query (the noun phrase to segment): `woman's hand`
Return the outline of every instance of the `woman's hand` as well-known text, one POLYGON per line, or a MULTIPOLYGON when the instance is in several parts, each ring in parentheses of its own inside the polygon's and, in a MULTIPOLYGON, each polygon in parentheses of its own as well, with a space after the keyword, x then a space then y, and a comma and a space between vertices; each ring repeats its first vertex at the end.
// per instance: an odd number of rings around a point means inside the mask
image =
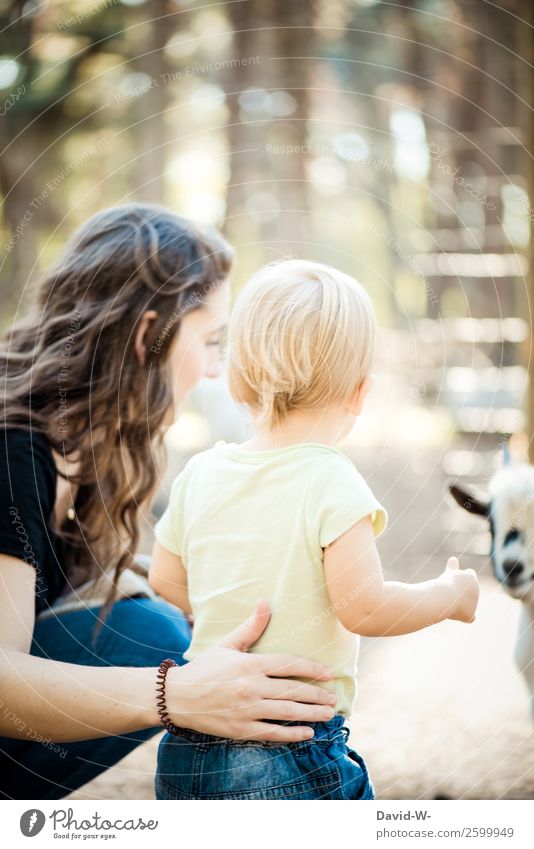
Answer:
POLYGON ((247 654, 247 650, 256 642, 264 631, 270 618, 270 608, 264 600, 258 599, 255 613, 240 626, 210 650, 183 666, 170 669, 167 676, 166 698, 168 714, 175 725, 218 736, 236 739, 270 741, 284 743, 313 738, 313 729, 305 725, 283 726, 265 720, 289 720, 305 722, 328 721, 334 714, 335 696, 324 688, 312 684, 289 680, 291 678, 305 678, 326 681, 333 677, 331 671, 317 662, 285 655, 247 654))

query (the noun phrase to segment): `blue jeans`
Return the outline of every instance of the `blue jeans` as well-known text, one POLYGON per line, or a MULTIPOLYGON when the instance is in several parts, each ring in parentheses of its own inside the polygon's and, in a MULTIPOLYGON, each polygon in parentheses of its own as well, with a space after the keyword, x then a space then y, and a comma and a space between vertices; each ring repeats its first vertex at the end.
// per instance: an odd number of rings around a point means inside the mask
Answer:
MULTIPOLYGON (((183 656, 191 640, 191 628, 180 610, 160 599, 134 598, 120 600, 114 604, 93 647, 92 634, 99 608, 87 608, 36 621, 30 653, 37 656, 87 666, 157 667, 167 656, 179 664, 185 663, 183 656)), ((53 743, 0 737, 0 799, 59 799, 77 789, 116 763, 140 744, 161 731, 163 726, 159 725, 133 733, 78 742, 53 743)), ((8 700, 3 693, 6 704, 1 710, 8 709, 8 700)))
POLYGON ((157 799, 221 799, 234 800, 257 799, 328 799, 375 799, 374 789, 363 758, 346 744, 350 731, 344 724, 344 716, 337 715, 328 722, 311 723, 316 732, 313 740, 283 745, 226 739, 179 728, 179 737, 166 732, 159 746, 155 786, 157 799))

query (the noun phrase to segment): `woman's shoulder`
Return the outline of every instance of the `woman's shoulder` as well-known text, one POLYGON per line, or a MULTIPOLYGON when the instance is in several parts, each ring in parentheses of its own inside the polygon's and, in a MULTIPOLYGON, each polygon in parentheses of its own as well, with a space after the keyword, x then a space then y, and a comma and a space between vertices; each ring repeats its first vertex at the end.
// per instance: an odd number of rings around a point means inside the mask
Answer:
POLYGON ((5 441, 14 444, 22 444, 29 445, 33 444, 50 447, 50 443, 44 433, 35 429, 19 425, 7 423, 2 425, 0 432, 5 441))
POLYGON ((54 490, 56 483, 56 468, 50 444, 45 434, 40 431, 19 426, 5 425, 0 430, 0 477, 12 479, 24 477, 31 471, 31 478, 38 483, 42 482, 48 489, 54 490))
POLYGON ((41 610, 58 595, 65 579, 60 566, 61 548, 51 519, 54 511, 56 495, 56 469, 50 443, 44 433, 23 427, 3 425, 0 429, 0 553, 23 561, 36 568, 36 611, 41 610))
POLYGON ((44 433, 35 429, 23 427, 24 426, 7 424, 2 426, 0 430, 0 450, 5 450, 10 448, 14 450, 27 450, 31 452, 38 451, 51 465, 55 465, 54 462, 50 442, 44 433))

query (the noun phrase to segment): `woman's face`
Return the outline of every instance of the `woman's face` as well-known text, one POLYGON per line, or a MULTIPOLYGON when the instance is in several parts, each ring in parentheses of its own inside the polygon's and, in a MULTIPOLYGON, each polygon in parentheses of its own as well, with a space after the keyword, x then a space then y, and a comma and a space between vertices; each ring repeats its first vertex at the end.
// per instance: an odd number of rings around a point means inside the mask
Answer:
POLYGON ((175 340, 170 351, 169 362, 172 371, 173 391, 176 405, 180 405, 203 377, 217 378, 222 374, 221 347, 227 326, 230 309, 231 291, 229 282, 225 281, 214 289, 206 298, 203 305, 183 317, 175 340))

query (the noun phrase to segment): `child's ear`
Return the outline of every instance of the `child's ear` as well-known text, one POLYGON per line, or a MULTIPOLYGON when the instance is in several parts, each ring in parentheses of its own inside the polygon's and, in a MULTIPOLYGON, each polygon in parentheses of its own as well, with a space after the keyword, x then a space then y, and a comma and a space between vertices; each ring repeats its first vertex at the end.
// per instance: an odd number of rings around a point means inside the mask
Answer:
POLYGON ((345 408, 350 411, 353 415, 357 416, 361 411, 365 397, 371 388, 375 381, 375 375, 371 374, 366 377, 359 385, 349 403, 345 405, 345 408))

